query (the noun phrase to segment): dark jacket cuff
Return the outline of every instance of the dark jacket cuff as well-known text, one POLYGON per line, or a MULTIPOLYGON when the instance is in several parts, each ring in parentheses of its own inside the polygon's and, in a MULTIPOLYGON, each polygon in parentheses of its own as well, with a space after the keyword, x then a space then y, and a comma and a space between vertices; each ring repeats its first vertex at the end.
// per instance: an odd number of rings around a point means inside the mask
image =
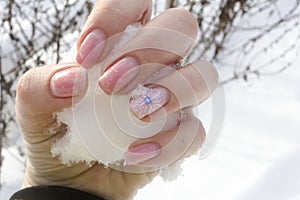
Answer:
POLYGON ((26 188, 19 191, 14 194, 13 195, 9 200, 70 200, 68 199, 77 200, 106 200, 104 199, 80 190, 70 188, 59 186, 33 186, 35 187, 26 188))

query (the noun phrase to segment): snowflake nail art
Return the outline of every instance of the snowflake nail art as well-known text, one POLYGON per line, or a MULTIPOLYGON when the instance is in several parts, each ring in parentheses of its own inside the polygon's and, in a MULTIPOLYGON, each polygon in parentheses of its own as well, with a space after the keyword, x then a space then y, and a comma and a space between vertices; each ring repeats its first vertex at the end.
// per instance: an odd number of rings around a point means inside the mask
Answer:
POLYGON ((130 107, 132 111, 138 118, 142 118, 156 111, 162 107, 168 102, 169 98, 169 93, 166 88, 161 87, 149 88, 142 86, 138 86, 131 94, 130 107))

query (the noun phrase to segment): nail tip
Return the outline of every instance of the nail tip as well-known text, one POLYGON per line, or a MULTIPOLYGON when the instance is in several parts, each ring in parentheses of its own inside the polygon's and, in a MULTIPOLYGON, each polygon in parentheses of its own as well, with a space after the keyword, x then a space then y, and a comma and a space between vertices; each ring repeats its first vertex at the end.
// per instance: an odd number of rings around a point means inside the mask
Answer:
POLYGON ((100 76, 100 79, 98 81, 98 86, 100 87, 102 91, 108 95, 112 95, 113 93, 113 92, 110 88, 105 85, 107 85, 100 76))

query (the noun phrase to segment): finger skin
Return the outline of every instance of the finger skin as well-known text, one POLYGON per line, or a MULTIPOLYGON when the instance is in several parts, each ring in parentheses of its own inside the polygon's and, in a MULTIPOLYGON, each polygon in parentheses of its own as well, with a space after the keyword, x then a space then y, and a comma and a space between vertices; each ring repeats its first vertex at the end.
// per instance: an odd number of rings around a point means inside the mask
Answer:
MULTIPOLYGON (((66 127, 62 126, 56 126, 57 121, 52 113, 72 105, 72 98, 57 98, 53 97, 49 89, 50 81, 55 73, 73 67, 80 67, 75 64, 63 64, 65 65, 47 66, 33 69, 24 74, 18 83, 17 88, 16 110, 17 120, 23 135, 27 158, 26 167, 22 188, 24 188, 41 185, 55 185, 68 187, 82 190, 106 199, 131 199, 132 196, 140 186, 144 185, 150 181, 148 174, 130 174, 118 171, 105 167, 97 162, 88 164, 84 162, 76 163, 71 166, 64 166, 57 157, 53 157, 50 151, 51 146, 55 141, 63 136, 66 132, 66 127), (54 132, 50 134, 48 131, 54 127, 54 132)), ((73 100, 77 101, 82 97, 77 97, 73 100)))
MULTIPOLYGON (((82 190, 106 199, 130 199, 139 187, 146 184, 151 181, 151 174, 130 174, 118 171, 105 167, 97 162, 88 164, 84 162, 75 163, 70 166, 63 165, 57 157, 53 157, 50 151, 51 146, 55 141, 63 136, 66 132, 66 127, 62 126, 55 126, 57 122, 53 112, 72 106, 72 98, 55 98, 50 91, 50 81, 55 73, 73 67, 80 67, 75 64, 63 64, 65 65, 47 66, 33 69, 24 74, 18 83, 17 88, 16 112, 18 123, 22 132, 27 156, 26 169, 22 187, 24 188, 41 185, 55 185, 68 187, 82 190), (48 133, 49 129, 53 129, 53 133, 48 133)), ((82 97, 77 97, 73 100, 78 101, 82 97)))
POLYGON ((36 137, 36 139, 32 139, 31 143, 37 142, 46 138, 50 136, 44 134, 44 129, 51 124, 55 123, 55 118, 53 115, 55 112, 71 106, 73 101, 79 101, 82 97, 82 96, 66 98, 58 98, 53 96, 50 90, 50 83, 51 79, 56 73, 67 69, 76 67, 79 68, 77 64, 72 63, 68 64, 52 66, 46 66, 32 69, 28 71, 22 76, 17 85, 16 100, 16 107, 15 105, 17 121, 20 127, 25 134, 25 139, 28 137, 36 137))
MULTIPOLYGON (((125 57, 134 57, 140 65, 140 74, 124 88, 116 93, 127 93, 133 89, 137 84, 142 83, 154 73, 164 67, 180 60, 186 56, 189 53, 193 46, 198 32, 198 25, 192 14, 186 10, 181 8, 174 8, 166 11, 148 23, 144 27, 135 37, 109 60, 105 62, 105 67, 104 72, 112 66, 110 63, 114 63, 125 57)), ((107 94, 111 94, 114 87, 112 86, 107 88, 103 87, 102 88, 107 94)), ((106 83, 101 85, 107 85, 106 83)))
MULTIPOLYGON (((184 67, 179 70, 180 71, 175 71, 171 74, 157 81, 152 85, 160 85, 166 88, 170 91, 170 98, 168 102, 164 107, 168 113, 172 113, 177 111, 183 108, 198 105, 210 96, 217 86, 218 82, 218 74, 216 70, 212 64, 206 61, 199 60, 184 67)), ((154 119, 159 118, 158 113, 154 113, 150 116, 154 119)))
POLYGON ((95 5, 82 31, 78 40, 78 50, 86 36, 92 31, 96 29, 103 31, 107 38, 112 36, 125 30, 126 26, 135 22, 141 21, 144 24, 149 21, 151 16, 152 2, 151 0, 98 0, 95 5))
POLYGON ((152 142, 156 143, 161 146, 161 154, 157 157, 139 164, 140 166, 149 167, 158 167, 160 168, 171 164, 184 156, 190 155, 192 151, 193 152, 197 151, 201 146, 205 139, 205 130, 200 120, 193 116, 192 111, 187 112, 188 117, 175 128, 169 131, 161 132, 156 135, 152 137, 139 140, 130 145, 129 149, 135 146, 146 143, 152 142))
POLYGON ((133 50, 134 52, 128 54, 137 58, 140 60, 141 64, 147 63, 151 63, 170 64, 178 60, 187 55, 193 46, 198 33, 198 25, 195 19, 191 13, 186 10, 182 8, 174 8, 165 11, 160 15, 148 23, 131 42, 124 47, 125 51, 133 50))

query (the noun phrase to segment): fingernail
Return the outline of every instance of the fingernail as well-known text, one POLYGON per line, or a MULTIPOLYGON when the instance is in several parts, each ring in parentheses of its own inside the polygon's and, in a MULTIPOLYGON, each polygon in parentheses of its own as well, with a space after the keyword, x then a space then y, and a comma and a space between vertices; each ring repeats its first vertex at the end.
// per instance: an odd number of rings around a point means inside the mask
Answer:
POLYGON ((117 62, 106 71, 100 78, 98 82, 99 85, 106 93, 111 94, 114 92, 118 92, 131 82, 139 73, 139 64, 135 58, 131 57, 125 57, 117 62))
POLYGON ((161 147, 158 144, 154 143, 146 143, 130 148, 126 153, 125 151, 124 158, 125 164, 130 165, 132 165, 144 162, 158 156, 159 155, 161 151, 161 147))
POLYGON ((101 55, 103 51, 105 46, 105 42, 106 38, 103 32, 97 29, 89 33, 85 38, 80 47, 76 58, 78 63, 80 64, 85 68, 90 68, 96 63, 98 59, 101 55))
POLYGON ((169 100, 169 93, 167 89, 163 87, 148 88, 146 87, 140 86, 134 90, 131 95, 130 106, 131 110, 138 118, 142 118, 153 113, 163 107, 169 100))
POLYGON ((73 97, 83 95, 87 85, 87 77, 86 73, 82 69, 73 67, 66 69, 58 72, 53 75, 50 82, 50 91, 53 96, 57 98, 62 98, 73 97))

